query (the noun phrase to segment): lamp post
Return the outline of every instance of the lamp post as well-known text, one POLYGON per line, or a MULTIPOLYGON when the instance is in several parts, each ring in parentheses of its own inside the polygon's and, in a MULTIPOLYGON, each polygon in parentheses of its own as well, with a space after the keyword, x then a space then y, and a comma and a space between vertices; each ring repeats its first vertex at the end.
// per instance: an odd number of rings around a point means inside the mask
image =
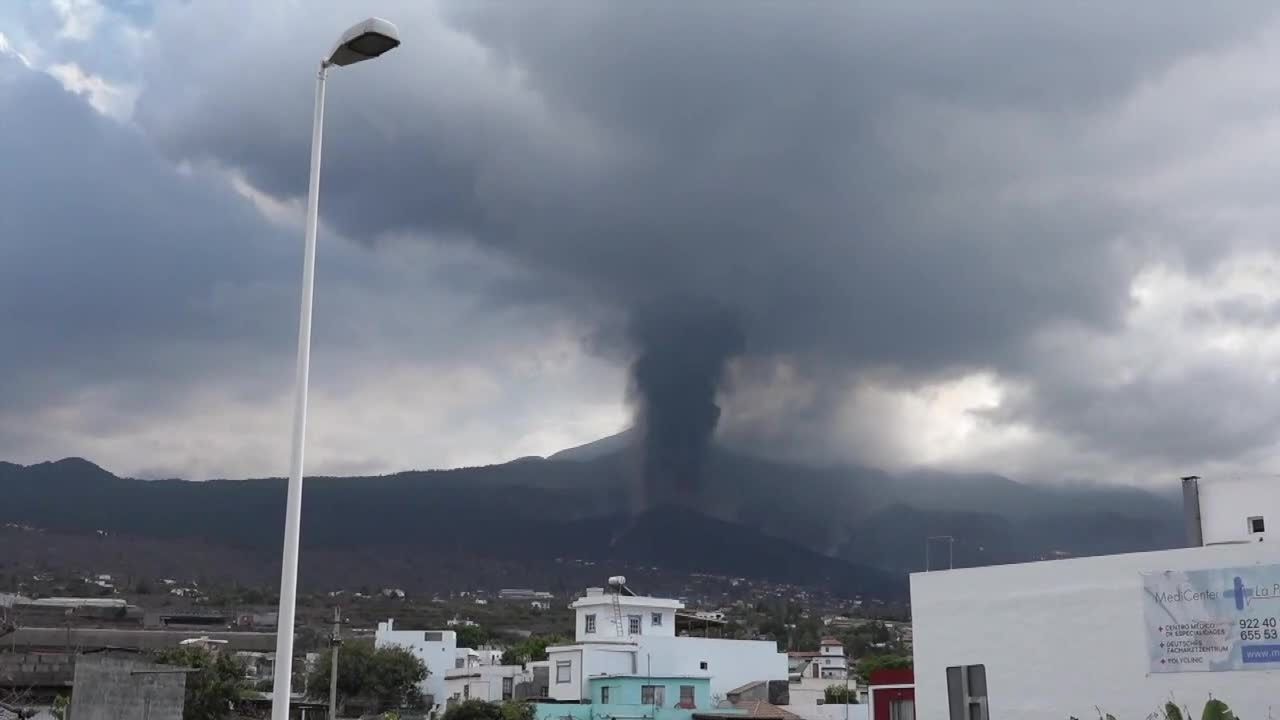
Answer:
POLYGON ((329 66, 342 67, 375 58, 400 45, 398 31, 392 23, 379 18, 368 18, 345 31, 328 55, 320 62, 316 82, 305 236, 290 469, 287 497, 272 704, 272 720, 288 720, 292 672, 293 638, 295 616, 305 431, 308 390, 309 363, 322 133, 326 76, 329 66))

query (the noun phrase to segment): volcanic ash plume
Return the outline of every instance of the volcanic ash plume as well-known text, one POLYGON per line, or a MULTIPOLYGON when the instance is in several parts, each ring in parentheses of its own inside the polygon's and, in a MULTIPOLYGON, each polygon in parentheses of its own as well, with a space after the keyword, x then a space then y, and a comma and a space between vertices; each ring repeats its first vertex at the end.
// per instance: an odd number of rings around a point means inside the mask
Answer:
POLYGON ((645 499, 649 507, 668 502, 687 502, 697 495, 703 470, 720 413, 716 400, 728 360, 744 351, 744 337, 734 316, 722 308, 689 302, 670 302, 641 309, 631 315, 630 336, 639 351, 632 367, 632 399, 636 409, 636 422, 645 499))

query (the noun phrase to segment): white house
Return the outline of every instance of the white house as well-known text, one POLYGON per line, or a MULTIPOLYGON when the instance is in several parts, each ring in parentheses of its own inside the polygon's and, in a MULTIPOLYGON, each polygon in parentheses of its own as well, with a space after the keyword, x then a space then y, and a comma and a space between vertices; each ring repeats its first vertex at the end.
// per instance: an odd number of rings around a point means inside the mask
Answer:
POLYGON ((431 702, 442 705, 449 696, 446 689, 446 672, 456 669, 458 654, 456 631, 395 630, 393 618, 378 624, 375 634, 375 648, 398 646, 406 649, 423 661, 428 670, 428 674, 419 687, 431 702))
POLYGON ((472 667, 448 670, 445 674, 446 699, 443 704, 447 707, 449 703, 471 699, 476 699, 495 702, 513 699, 516 685, 532 679, 532 673, 527 673, 521 665, 480 665, 472 667))
POLYGON ((817 659, 819 677, 825 679, 839 679, 843 680, 846 676, 848 667, 843 644, 835 638, 831 637, 821 639, 819 655, 817 659))
POLYGON ((787 680, 787 656, 777 651, 775 642, 682 637, 675 634, 675 614, 684 605, 678 600, 635 595, 625 588, 621 578, 614 578, 608 593, 602 588, 587 588, 587 595, 571 604, 576 613, 575 645, 548 647, 550 697, 558 701, 569 702, 585 699, 589 679, 600 675, 651 674, 658 676, 711 676, 711 695, 722 697, 730 690, 753 680, 787 680))
POLYGON ((1280 604, 1280 544, 1263 542, 1268 521, 1280 521, 1280 483, 1271 480, 1201 483, 1191 480, 1184 489, 1189 540, 1196 546, 1173 550, 912 574, 911 578, 916 712, 920 720, 983 720, 993 717, 1045 720, 1097 716, 1097 709, 1120 718, 1143 718, 1171 699, 1198 715, 1209 695, 1225 701, 1241 718, 1273 715, 1280 686, 1280 639, 1276 639, 1280 604))

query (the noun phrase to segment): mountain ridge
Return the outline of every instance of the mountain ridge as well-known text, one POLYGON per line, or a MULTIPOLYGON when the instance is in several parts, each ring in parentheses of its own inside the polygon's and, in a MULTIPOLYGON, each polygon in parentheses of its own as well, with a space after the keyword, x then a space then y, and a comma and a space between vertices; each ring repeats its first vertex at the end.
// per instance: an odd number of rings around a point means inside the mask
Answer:
MULTIPOLYGON (((308 476, 304 501, 303 547, 358 550, 395 547, 411 556, 454 554, 528 566, 531 573, 560 557, 575 557, 603 564, 626 562, 673 569, 825 583, 848 592, 901 594, 903 573, 923 568, 925 537, 954 536, 957 566, 1175 547, 1181 543, 1180 515, 1173 500, 1139 489, 1112 487, 1042 487, 991 474, 958 474, 930 471, 896 474, 860 467, 814 467, 770 461, 713 447, 701 483, 685 508, 647 508, 625 432, 545 459, 525 458, 495 465, 447 470, 412 470, 376 476, 337 477, 308 476), (640 534, 624 542, 599 543, 592 539, 625 526, 640 534), (754 562, 742 562, 734 545, 753 548, 754 562), (728 544, 706 540, 717 535, 733 539, 728 544)), ((8 501, 0 506, 0 522, 19 522, 71 533, 109 532, 138 537, 267 550, 263 558, 275 557, 283 526, 284 478, 196 481, 123 479, 80 457, 25 466, 0 462, 0 485, 8 501)))

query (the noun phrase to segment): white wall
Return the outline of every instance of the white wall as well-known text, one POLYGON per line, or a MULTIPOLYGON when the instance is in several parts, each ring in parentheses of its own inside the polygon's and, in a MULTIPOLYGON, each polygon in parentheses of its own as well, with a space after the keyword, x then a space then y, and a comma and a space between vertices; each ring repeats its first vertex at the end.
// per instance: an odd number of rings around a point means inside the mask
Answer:
POLYGON ((911 578, 917 717, 921 720, 948 720, 946 666, 982 664, 986 667, 989 717, 1025 720, 1058 720, 1097 717, 1096 706, 1118 718, 1143 718, 1170 698, 1189 706, 1197 717, 1210 693, 1228 702, 1239 717, 1264 719, 1280 710, 1280 671, 1201 672, 1149 674, 1141 574, 1146 571, 1202 569, 1280 563, 1280 543, 1252 543, 913 574, 911 578))
POLYGON ((650 637, 634 638, 639 647, 637 672, 669 676, 710 674, 711 680, 711 695, 724 697, 727 692, 749 682, 788 679, 788 660, 785 653, 778 652, 776 642, 683 637, 650 637), (704 662, 708 663, 704 669, 700 664, 704 662))
POLYGON ((1246 540, 1260 540, 1260 536, 1248 533, 1247 519, 1254 516, 1263 516, 1268 531, 1280 524, 1280 483, 1272 478, 1257 479, 1234 479, 1200 480, 1199 485, 1202 535, 1205 544, 1246 540))
POLYGON ((632 640, 628 617, 639 614, 641 622, 640 636, 656 635, 674 637, 675 611, 683 605, 679 601, 659 598, 624 596, 619 598, 622 620, 622 635, 618 633, 611 596, 606 594, 581 598, 570 605, 576 609, 576 622, 575 639, 579 642, 588 642, 598 640, 632 640), (586 632, 586 619, 587 615, 596 615, 595 633, 586 632), (659 625, 653 625, 652 617, 656 613, 661 617, 659 625))
POLYGON ((454 669, 457 652, 457 634, 453 631, 394 630, 394 620, 386 622, 380 622, 375 633, 375 647, 401 646, 407 649, 426 664, 429 674, 420 685, 421 692, 432 695, 438 706, 442 706, 448 696, 445 681, 447 671, 454 669), (440 637, 439 641, 426 641, 427 633, 440 637))
POLYGON ((808 704, 798 706, 794 704, 785 707, 784 709, 799 716, 804 720, 847 720, 867 720, 869 707, 867 704, 840 705, 826 705, 808 704))
POLYGON ((575 701, 585 699, 586 684, 583 678, 605 674, 627 674, 637 672, 636 657, 636 646, 630 643, 622 644, 585 644, 548 648, 549 680, 549 696, 558 701, 575 701), (557 662, 570 661, 570 683, 557 683, 557 662))
POLYGON ((445 687, 449 698, 479 699, 499 703, 503 698, 503 678, 511 678, 511 691, 525 678, 524 667, 516 665, 490 665, 465 669, 456 669, 446 674, 445 687))

